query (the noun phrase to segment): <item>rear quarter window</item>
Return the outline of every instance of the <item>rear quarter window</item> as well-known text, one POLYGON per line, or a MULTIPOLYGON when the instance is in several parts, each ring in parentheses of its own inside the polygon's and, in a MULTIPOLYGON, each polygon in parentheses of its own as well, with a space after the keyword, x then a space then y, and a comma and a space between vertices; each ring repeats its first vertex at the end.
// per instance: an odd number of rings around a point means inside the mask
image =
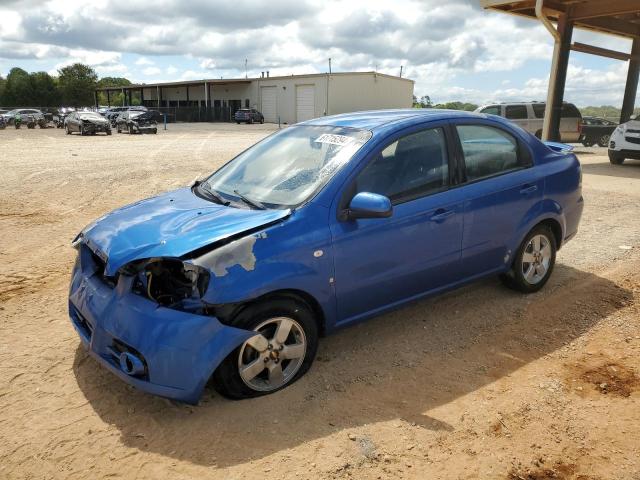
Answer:
POLYGON ((506 108, 506 118, 509 119, 516 120, 527 119, 528 115, 526 105, 507 105, 506 108))
POLYGON ((562 110, 561 117, 564 118, 582 118, 582 116, 580 112, 575 105, 571 104, 564 104, 562 110))

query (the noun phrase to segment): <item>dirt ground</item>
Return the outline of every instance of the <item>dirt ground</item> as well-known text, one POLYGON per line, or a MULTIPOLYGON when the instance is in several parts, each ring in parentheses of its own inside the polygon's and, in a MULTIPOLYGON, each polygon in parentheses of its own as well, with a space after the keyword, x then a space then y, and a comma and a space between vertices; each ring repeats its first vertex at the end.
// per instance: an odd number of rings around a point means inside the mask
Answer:
POLYGON ((579 235, 559 253, 556 271, 545 290, 527 297, 504 288, 493 278, 437 298, 424 301, 321 340, 317 362, 302 380, 281 392, 260 399, 236 402, 219 397, 210 387, 196 408, 143 394, 125 385, 86 355, 67 317, 67 286, 75 252, 68 243, 83 226, 111 209, 165 190, 185 185, 272 131, 271 125, 173 125, 154 136, 66 136, 62 130, 0 130, 0 391, 0 479, 99 478, 177 479, 350 478, 562 480, 640 480, 640 161, 613 167, 601 148, 581 150, 584 173, 585 211, 579 235))

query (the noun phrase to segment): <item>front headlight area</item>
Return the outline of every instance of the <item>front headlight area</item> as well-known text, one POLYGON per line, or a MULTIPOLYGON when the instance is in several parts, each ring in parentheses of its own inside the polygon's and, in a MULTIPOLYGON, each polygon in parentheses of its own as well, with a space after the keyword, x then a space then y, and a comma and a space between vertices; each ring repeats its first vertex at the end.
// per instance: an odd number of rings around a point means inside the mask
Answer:
POLYGON ((155 258, 130 264, 123 268, 120 273, 133 276, 132 291, 137 294, 157 303, 162 306, 192 313, 206 314, 206 307, 202 299, 209 285, 210 275, 207 269, 173 258, 155 258))

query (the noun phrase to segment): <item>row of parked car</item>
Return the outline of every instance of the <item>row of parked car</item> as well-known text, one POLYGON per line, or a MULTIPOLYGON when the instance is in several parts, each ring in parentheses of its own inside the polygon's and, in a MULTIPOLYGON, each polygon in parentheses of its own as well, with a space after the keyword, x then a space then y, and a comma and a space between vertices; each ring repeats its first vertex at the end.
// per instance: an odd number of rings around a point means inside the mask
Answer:
POLYGON ((10 125, 19 128, 24 122, 30 129, 38 125, 42 128, 53 127, 64 128, 67 134, 76 133, 87 134, 105 133, 110 136, 113 128, 118 132, 139 133, 157 133, 157 123, 160 117, 160 112, 149 110, 144 106, 133 107, 117 107, 95 111, 87 109, 77 111, 73 108, 63 107, 51 112, 44 112, 40 110, 27 108, 8 110, 0 110, 0 129, 10 125))

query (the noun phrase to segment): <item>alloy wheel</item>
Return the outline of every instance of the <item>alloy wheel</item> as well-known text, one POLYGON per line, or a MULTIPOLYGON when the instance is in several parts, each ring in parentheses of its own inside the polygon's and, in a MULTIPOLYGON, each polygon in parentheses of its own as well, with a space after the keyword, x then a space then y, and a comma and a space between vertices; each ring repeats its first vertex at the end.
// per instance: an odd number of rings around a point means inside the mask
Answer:
POLYGON ((275 390, 283 386, 293 379, 303 363, 307 348, 307 341, 303 328, 296 320, 286 317, 275 317, 260 323, 255 329, 257 334, 248 340, 241 346, 238 357, 238 371, 243 382, 251 389, 264 392, 275 390))
POLYGON ((550 265, 552 254, 551 242, 545 235, 539 234, 532 237, 526 247, 522 256, 522 263, 521 267, 524 278, 530 285, 535 285, 541 282, 547 274, 550 265))

